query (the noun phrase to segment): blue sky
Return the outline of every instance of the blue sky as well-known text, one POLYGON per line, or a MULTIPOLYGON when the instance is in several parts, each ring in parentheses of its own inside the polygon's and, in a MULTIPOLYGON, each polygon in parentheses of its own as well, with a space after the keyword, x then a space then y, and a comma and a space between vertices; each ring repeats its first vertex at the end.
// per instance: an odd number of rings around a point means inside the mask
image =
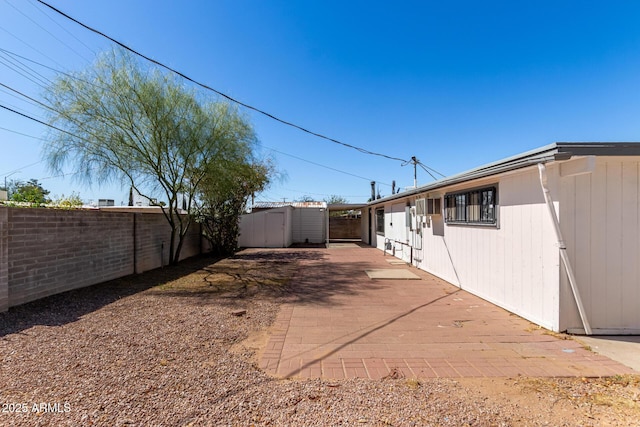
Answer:
MULTIPOLYGON (((141 52, 239 100, 312 131, 364 149, 408 160, 413 156, 446 176, 558 141, 639 141, 640 131, 640 1, 486 1, 416 2, 205 0, 198 1, 96 0, 88 1, 50 0, 51 5, 141 52)), ((390 195, 392 179, 402 188, 413 185, 413 168, 396 161, 365 154, 307 134, 246 109, 261 142, 263 153, 272 157, 285 177, 256 198, 262 201, 292 200, 307 196, 320 200, 337 194, 356 204, 370 197, 370 179, 378 182, 381 195, 390 195)), ((16 66, 16 54, 56 69, 77 70, 88 67, 97 53, 109 48, 111 44, 31 0, 0 0, 0 71, 0 83, 41 100, 43 78, 52 78, 52 71, 24 60, 16 66)), ((0 179, 37 179, 54 195, 77 193, 84 199, 113 198, 117 204, 127 200, 128 190, 115 185, 88 188, 69 176, 53 177, 40 156, 46 127, 2 109, 0 113, 0 179)), ((43 108, 28 103, 0 86, 0 104, 43 120, 43 108)), ((418 184, 426 184, 433 179, 418 168, 418 184)))

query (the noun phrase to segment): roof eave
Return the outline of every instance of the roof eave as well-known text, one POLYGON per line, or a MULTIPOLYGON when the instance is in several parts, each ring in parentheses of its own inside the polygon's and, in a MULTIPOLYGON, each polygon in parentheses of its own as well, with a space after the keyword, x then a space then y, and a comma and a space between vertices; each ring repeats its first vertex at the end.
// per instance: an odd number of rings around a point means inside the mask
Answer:
POLYGON ((537 164, 552 161, 567 160, 574 156, 585 156, 589 155, 598 156, 640 156, 640 142, 557 142, 514 156, 481 166, 477 168, 460 173, 411 190, 392 195, 369 202, 368 205, 373 205, 411 196, 417 194, 435 190, 444 187, 522 168, 537 164))

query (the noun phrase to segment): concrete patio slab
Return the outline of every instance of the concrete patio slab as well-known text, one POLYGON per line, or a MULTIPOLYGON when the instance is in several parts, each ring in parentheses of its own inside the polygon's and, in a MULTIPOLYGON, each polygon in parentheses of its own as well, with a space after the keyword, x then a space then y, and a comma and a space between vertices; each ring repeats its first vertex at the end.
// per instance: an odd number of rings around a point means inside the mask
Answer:
POLYGON ((386 260, 389 264, 394 265, 407 265, 407 262, 401 260, 396 258, 392 258, 394 259, 388 259, 386 260))
POLYGON ((365 270, 365 272, 369 277, 370 279, 385 280, 420 280, 419 276, 406 269, 375 269, 373 270, 365 270))
POLYGON ((640 372, 640 336, 580 336, 575 338, 588 346, 596 353, 606 356, 640 372))
POLYGON ((374 248, 361 246, 336 250, 326 249, 304 249, 299 252, 298 270, 290 282, 292 302, 283 305, 272 328, 266 348, 261 356, 260 365, 266 372, 281 377, 326 378, 345 378, 358 377, 376 379, 391 375, 420 378, 439 377, 500 377, 527 376, 550 377, 574 376, 595 377, 637 373, 633 369, 588 349, 584 344, 569 337, 550 333, 523 319, 425 272, 412 267, 391 269, 397 271, 406 270, 423 280, 404 280, 400 279, 372 280, 361 272, 368 270, 389 270, 387 260, 391 257, 374 248))

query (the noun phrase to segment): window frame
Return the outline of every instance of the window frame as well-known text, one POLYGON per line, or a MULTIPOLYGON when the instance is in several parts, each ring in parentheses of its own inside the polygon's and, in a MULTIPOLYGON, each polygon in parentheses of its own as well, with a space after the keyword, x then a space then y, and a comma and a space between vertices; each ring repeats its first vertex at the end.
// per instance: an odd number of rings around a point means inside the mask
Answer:
POLYGON ((444 199, 444 217, 445 223, 452 225, 466 225, 498 227, 498 184, 490 185, 457 191, 445 194, 444 199))
POLYGON ((375 210, 376 228, 376 233, 382 235, 384 235, 385 231, 385 211, 384 207, 380 208, 376 208, 375 210), (380 215, 381 212, 381 217, 380 215))

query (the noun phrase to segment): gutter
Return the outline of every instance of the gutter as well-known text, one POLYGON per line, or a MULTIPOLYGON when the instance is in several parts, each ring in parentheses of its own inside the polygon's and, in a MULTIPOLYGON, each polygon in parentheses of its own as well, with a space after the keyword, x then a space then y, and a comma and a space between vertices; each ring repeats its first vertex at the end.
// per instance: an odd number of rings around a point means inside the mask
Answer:
POLYGON ((540 183, 543 191, 544 198, 548 208, 550 216, 552 220, 558 243, 559 250, 562 262, 565 268, 570 285, 579 313, 586 335, 592 335, 592 330, 588 321, 577 286, 576 280, 567 252, 566 246, 561 231, 559 222, 556 211, 547 186, 547 181, 546 168, 544 163, 538 163, 540 183))

